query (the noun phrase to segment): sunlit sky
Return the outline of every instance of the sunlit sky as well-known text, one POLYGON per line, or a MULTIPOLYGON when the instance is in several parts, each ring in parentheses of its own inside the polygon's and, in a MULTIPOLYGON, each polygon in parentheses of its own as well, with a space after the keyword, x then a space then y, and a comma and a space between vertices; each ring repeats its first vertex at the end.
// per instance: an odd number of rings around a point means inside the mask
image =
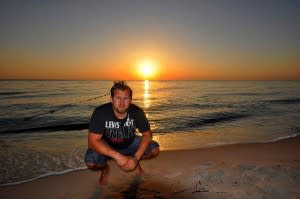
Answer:
POLYGON ((91 1, 38 1, 24 0, 17 1, 1 0, 0 5, 0 79, 84 79, 107 80, 123 79, 128 80, 148 79, 165 80, 300 80, 300 1, 276 0, 251 1, 231 0, 184 0, 112 1, 107 0, 91 1), (149 69, 142 69, 146 64, 149 69))

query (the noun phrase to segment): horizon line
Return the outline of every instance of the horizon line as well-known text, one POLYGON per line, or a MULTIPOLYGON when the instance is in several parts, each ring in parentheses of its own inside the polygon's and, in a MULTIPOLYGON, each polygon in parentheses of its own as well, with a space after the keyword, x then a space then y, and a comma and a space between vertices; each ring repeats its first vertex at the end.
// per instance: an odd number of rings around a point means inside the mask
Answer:
MULTIPOLYGON (((152 81, 300 81, 300 79, 176 79, 178 80, 172 79, 155 79, 157 80, 151 79, 121 79, 119 80, 130 81, 147 81, 145 80, 152 81)), ((11 78, 7 79, 0 79, 0 81, 115 81, 120 79, 29 79, 23 78, 25 79, 18 79, 11 78)))

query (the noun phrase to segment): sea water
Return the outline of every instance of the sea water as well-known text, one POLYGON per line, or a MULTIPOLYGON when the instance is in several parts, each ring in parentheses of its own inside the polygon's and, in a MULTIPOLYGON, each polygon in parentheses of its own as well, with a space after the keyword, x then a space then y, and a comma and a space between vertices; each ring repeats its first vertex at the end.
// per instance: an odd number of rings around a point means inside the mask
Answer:
MULTIPOLYGON (((300 81, 127 81, 133 90, 133 102, 143 108, 150 122, 151 127, 154 133, 154 139, 159 142, 162 150, 188 149, 199 148, 238 143, 270 142, 295 136, 300 134, 300 81)), ((0 173, 0 185, 18 183, 49 175, 54 175, 85 168, 83 159, 87 144, 88 123, 93 110, 99 105, 110 101, 110 89, 113 81, 0 81, 0 156, 1 160, 0 173)))

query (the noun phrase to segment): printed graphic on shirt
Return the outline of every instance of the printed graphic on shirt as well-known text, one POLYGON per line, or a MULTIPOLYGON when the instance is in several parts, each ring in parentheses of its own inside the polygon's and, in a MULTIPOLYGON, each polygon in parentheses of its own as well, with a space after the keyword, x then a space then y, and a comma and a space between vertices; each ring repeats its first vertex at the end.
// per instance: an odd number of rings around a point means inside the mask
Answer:
POLYGON ((129 114, 127 120, 123 123, 119 121, 105 121, 105 137, 109 139, 110 142, 115 143, 121 143, 133 138, 135 135, 135 133, 136 127, 133 119, 130 119, 129 114))

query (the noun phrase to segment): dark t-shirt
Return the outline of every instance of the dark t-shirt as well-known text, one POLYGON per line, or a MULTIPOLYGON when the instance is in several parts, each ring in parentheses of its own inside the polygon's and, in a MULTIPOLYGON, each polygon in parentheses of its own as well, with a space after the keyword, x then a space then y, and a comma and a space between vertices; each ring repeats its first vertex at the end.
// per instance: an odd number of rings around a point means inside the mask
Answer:
POLYGON ((108 144, 114 148, 119 149, 125 148, 129 146, 132 142, 135 136, 136 128, 142 133, 150 130, 150 126, 144 112, 141 108, 136 105, 132 104, 128 107, 127 116, 123 119, 118 119, 114 114, 112 106, 112 103, 106 103, 96 108, 93 113, 89 125, 89 131, 93 133, 103 134, 103 138, 108 144))

